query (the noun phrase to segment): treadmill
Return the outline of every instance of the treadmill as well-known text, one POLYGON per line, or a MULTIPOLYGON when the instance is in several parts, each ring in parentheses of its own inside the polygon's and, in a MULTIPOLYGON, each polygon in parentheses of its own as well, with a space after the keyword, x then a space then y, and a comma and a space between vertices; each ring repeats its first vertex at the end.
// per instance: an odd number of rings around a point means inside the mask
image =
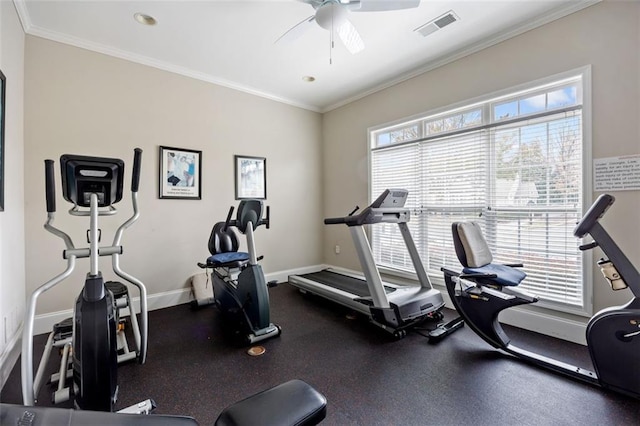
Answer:
MULTIPOLYGON (((407 329, 427 319, 441 320, 443 316, 440 311, 445 303, 441 293, 433 288, 421 260, 407 224, 410 219, 410 209, 404 208, 409 192, 404 189, 386 189, 372 204, 357 214, 358 207, 347 216, 343 217, 325 219, 324 224, 344 224, 349 227, 364 275, 348 274, 329 269, 307 274, 289 276, 289 283, 298 288, 303 292, 309 292, 345 306, 368 316, 372 323, 400 338, 405 337, 407 329), (419 285, 405 285, 383 282, 378 270, 363 226, 378 223, 396 223, 399 227, 419 281, 419 285)), ((438 327, 429 334, 430 339, 439 340, 464 325, 460 318, 438 327)))

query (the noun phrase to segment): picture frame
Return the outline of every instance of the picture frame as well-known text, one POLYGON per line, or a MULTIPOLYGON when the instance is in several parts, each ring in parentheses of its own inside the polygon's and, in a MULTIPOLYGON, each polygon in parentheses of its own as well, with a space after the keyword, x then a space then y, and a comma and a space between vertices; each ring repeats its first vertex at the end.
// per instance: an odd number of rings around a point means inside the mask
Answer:
POLYGON ((266 199, 267 195, 266 174, 266 157, 261 157, 234 155, 234 161, 235 183, 235 200, 250 199, 266 199))
POLYGON ((202 151, 180 148, 164 146, 159 146, 159 199, 174 199, 197 200, 201 200, 202 151))
POLYGON ((5 186, 5 135, 6 101, 6 78, 0 69, 0 212, 4 211, 5 203, 4 204, 5 186))

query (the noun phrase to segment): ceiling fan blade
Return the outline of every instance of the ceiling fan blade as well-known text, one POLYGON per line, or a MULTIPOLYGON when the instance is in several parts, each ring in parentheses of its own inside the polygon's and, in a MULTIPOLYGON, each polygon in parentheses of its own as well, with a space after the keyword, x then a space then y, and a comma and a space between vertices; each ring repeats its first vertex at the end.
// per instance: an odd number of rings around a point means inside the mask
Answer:
POLYGON ((420 4, 420 0, 352 0, 346 5, 350 10, 356 12, 386 11, 417 8, 420 4))
POLYGON ((345 46, 350 53, 355 54, 363 50, 364 48, 364 43, 358 32, 351 22, 348 20, 340 26, 337 30, 338 34, 342 41, 345 46))
POLYGON ((303 3, 305 3, 310 4, 314 9, 318 9, 324 2, 324 0, 296 0, 303 3))
POLYGON ((302 21, 290 29, 275 41, 275 43, 286 42, 291 42, 296 40, 308 30, 313 25, 311 25, 315 20, 315 14, 306 18, 302 21))

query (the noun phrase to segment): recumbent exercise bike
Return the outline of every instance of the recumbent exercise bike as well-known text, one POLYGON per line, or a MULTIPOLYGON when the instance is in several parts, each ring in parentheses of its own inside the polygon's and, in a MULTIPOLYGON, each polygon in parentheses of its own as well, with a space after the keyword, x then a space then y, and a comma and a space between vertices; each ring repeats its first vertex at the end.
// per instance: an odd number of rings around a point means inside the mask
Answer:
POLYGON ((473 222, 457 222, 452 225, 455 250, 463 269, 461 273, 443 268, 447 290, 456 309, 470 328, 493 347, 531 363, 563 374, 582 381, 640 399, 640 274, 598 221, 615 201, 612 195, 601 194, 574 229, 574 237, 584 238, 588 233, 594 241, 580 246, 581 251, 599 247, 608 258, 597 261, 604 275, 614 291, 629 287, 633 297, 626 305, 606 308, 598 312, 589 320, 586 330, 586 340, 595 372, 581 368, 514 346, 498 321, 499 312, 509 307, 537 302, 537 298, 514 288, 526 277, 525 273, 515 267, 523 265, 501 265, 492 263, 492 256, 479 225, 473 222))
MULTIPOLYGON (((200 268, 213 270, 211 274, 213 285, 213 301, 225 316, 228 323, 236 327, 245 343, 252 344, 281 334, 280 327, 271 323, 268 287, 275 286, 275 282, 267 283, 261 266, 258 262, 263 256, 257 256, 254 239, 254 230, 264 224, 269 229, 269 206, 266 207, 266 217, 262 218, 263 204, 261 200, 243 200, 239 203, 235 220, 231 219, 235 207, 230 207, 226 220, 215 224, 210 235, 208 246, 211 256, 203 263, 197 263, 200 268), (246 236, 247 252, 239 252, 239 243, 233 227, 246 236)), ((198 306, 198 299, 193 303, 198 306)))

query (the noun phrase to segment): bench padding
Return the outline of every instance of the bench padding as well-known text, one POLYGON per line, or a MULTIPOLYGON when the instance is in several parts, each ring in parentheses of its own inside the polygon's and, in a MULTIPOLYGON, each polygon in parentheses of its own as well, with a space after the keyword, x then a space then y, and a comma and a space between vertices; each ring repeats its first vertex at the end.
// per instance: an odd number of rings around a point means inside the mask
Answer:
POLYGON ((217 419, 215 425, 220 426, 291 425, 316 425, 326 417, 326 398, 307 383, 301 380, 294 379, 249 397, 226 408, 217 419))
POLYGON ((197 426, 198 424, 193 418, 184 416, 124 414, 67 409, 51 407, 32 407, 9 404, 0 404, 0 425, 7 426, 38 426, 61 425, 75 426, 88 425, 133 426, 197 426))

